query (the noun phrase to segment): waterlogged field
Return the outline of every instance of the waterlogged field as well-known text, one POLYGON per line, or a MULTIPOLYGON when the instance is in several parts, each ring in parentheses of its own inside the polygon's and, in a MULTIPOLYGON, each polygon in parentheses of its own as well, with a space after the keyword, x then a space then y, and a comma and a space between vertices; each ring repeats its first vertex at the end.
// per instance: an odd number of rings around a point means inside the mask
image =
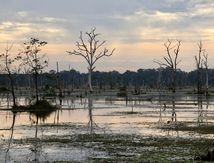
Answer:
MULTIPOLYGON (((9 101, 4 97, 1 98, 0 123, 0 162, 41 162, 45 161, 54 162, 106 162, 104 161, 114 162, 191 162, 202 159, 206 156, 207 152, 214 147, 214 97, 206 98, 202 96, 178 94, 179 95, 163 94, 151 95, 131 96, 127 98, 119 98, 115 96, 107 96, 95 95, 86 98, 68 97, 63 97, 62 104, 58 110, 42 114, 38 114, 26 112, 12 112, 7 106, 9 101)), ((26 98, 20 97, 18 103, 23 104, 29 103, 26 98)), ((59 99, 48 99, 54 105, 59 105, 59 99)))

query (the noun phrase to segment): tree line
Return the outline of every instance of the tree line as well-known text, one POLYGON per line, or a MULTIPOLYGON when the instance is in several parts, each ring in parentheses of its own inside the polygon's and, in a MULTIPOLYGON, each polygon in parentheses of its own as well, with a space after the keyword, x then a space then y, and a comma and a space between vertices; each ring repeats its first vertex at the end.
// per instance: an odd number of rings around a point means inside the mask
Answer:
MULTIPOLYGON (((159 68, 157 69, 140 69, 136 71, 131 71, 127 70, 126 72, 122 73, 115 71, 104 72, 98 71, 93 72, 92 75, 93 77, 92 84, 95 88, 104 89, 116 89, 121 87, 139 88, 152 88, 157 89, 160 87, 163 89, 172 89, 171 80, 171 70, 168 68, 159 68), (159 82, 161 78, 161 84, 159 82)), ((58 72, 54 70, 40 74, 38 78, 38 86, 46 88, 58 88, 57 80, 59 80, 61 85, 64 89, 68 88, 72 90, 76 89, 87 88, 88 73, 81 73, 73 69, 69 71, 62 71, 58 72)), ((188 72, 177 70, 176 74, 177 78, 176 82, 178 88, 189 87, 193 87, 197 90, 197 70, 192 71, 188 72)), ((16 87, 34 87, 33 74, 13 74, 15 79, 15 83, 16 87)), ((1 90, 9 87, 9 80, 6 74, 0 74, 0 80, 1 90)), ((209 78, 209 82, 210 86, 214 86, 214 69, 209 69, 208 73, 210 77, 209 78)), ((206 76, 204 70, 202 77, 203 85, 205 86, 206 76)))

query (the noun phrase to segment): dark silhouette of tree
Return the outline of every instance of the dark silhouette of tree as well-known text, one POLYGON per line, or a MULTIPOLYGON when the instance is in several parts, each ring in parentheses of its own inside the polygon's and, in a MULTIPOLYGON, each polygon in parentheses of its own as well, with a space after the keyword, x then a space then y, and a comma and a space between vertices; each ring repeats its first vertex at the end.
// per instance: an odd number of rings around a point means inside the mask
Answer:
POLYGON ((13 46, 13 44, 9 45, 7 43, 6 49, 5 47, 5 52, 0 55, 0 61, 1 65, 0 66, 1 72, 6 74, 8 79, 9 79, 10 89, 11 95, 12 93, 13 105, 14 107, 17 106, 15 92, 15 88, 14 90, 15 84, 15 73, 18 73, 20 71, 20 67, 21 67, 19 63, 18 62, 21 58, 20 54, 13 56, 12 55, 10 52, 13 46))
POLYGON ((180 50, 181 42, 180 40, 176 40, 177 43, 175 44, 173 44, 173 41, 169 40, 164 44, 164 45, 166 49, 167 55, 163 57, 164 61, 165 62, 156 61, 154 61, 160 65, 160 66, 164 66, 170 69, 172 74, 172 80, 171 82, 172 92, 175 92, 176 90, 176 78, 177 66, 181 61, 182 60, 178 60, 178 58, 180 50))
MULTIPOLYGON (((112 89, 117 89, 124 86, 128 88, 133 88, 137 85, 141 88, 158 88, 160 69, 139 69, 136 71, 131 71, 131 73, 126 73, 130 71, 122 73, 115 71, 106 72, 96 71, 92 73, 93 79, 92 84, 94 87, 97 83, 97 88, 99 88, 98 84, 102 84, 102 89, 106 88, 107 89, 111 88, 112 89), (131 77, 134 80, 130 80, 131 77)), ((79 89, 84 92, 85 90, 85 83, 87 83, 88 74, 79 72, 73 69, 69 71, 62 70, 64 71, 59 71, 59 79, 65 83, 66 83, 66 89, 62 92, 65 93, 73 87, 75 89, 79 89)), ((178 68, 176 74, 176 79, 177 89, 182 88, 186 86, 191 87, 197 86, 197 70, 189 72, 182 71, 178 68)), ((56 93, 57 92, 56 77, 56 71, 50 71, 49 73, 47 72, 40 74, 38 80, 42 79, 45 83, 47 87, 48 87, 56 93)), ((33 80, 25 81, 33 74, 24 73, 19 74, 11 74, 15 80, 15 86, 24 87, 29 87, 29 82, 33 84, 33 80)), ((171 72, 170 68, 161 68, 161 89, 168 89, 171 84, 171 72)), ((8 86, 9 82, 8 78, 6 73, 0 73, 0 93, 7 91, 6 87, 8 86)), ((209 87, 212 87, 214 84, 214 69, 209 68, 208 66, 209 83, 209 87)), ((205 66, 203 66, 203 84, 205 84, 206 78, 205 70, 205 66)), ((26 91, 22 92, 26 94, 26 91)), ((20 68, 23 69, 23 67, 20 68)))
POLYGON ((45 54, 40 54, 41 50, 41 48, 45 46, 48 43, 45 41, 40 41, 40 40, 35 38, 31 38, 31 39, 23 44, 23 49, 21 53, 25 54, 24 55, 22 59, 23 60, 23 64, 28 66, 29 70, 29 72, 33 74, 33 81, 34 79, 36 97, 36 102, 40 101, 39 100, 38 77, 41 72, 48 66, 48 60, 45 54))
POLYGON ((107 41, 101 41, 97 38, 100 34, 95 32, 96 28, 92 28, 90 32, 86 32, 85 34, 87 38, 85 39, 84 40, 82 32, 80 32, 80 38, 79 36, 80 41, 76 43, 77 50, 69 51, 67 51, 68 54, 73 55, 82 56, 86 61, 88 65, 88 83, 89 91, 91 92, 93 91, 92 84, 92 73, 95 68, 95 63, 100 59, 106 56, 107 57, 112 55, 115 50, 114 48, 112 51, 110 51, 106 48, 101 49, 106 42, 107 41))

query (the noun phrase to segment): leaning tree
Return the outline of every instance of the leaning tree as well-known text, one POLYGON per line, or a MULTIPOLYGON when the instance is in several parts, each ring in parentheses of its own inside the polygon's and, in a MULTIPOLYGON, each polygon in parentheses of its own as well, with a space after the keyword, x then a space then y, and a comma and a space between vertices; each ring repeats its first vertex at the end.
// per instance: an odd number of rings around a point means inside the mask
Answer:
POLYGON ((166 52, 167 52, 166 56, 163 57, 164 61, 154 61, 160 66, 164 66, 170 69, 172 76, 171 86, 172 88, 172 92, 175 92, 176 90, 176 76, 177 68, 178 64, 182 61, 179 59, 178 58, 180 50, 181 42, 180 40, 176 40, 176 44, 175 42, 174 44, 172 40, 168 40, 168 41, 164 43, 164 47, 166 48, 166 52))
POLYGON ((11 54, 11 49, 12 51, 13 44, 7 44, 7 45, 4 51, 5 52, 0 55, 0 71, 6 75, 9 80, 10 89, 9 89, 12 95, 13 103, 13 107, 17 106, 15 92, 15 73, 18 73, 20 70, 21 64, 19 62, 21 58, 20 54, 14 55, 11 54))
POLYGON ((36 102, 40 101, 39 100, 39 96, 38 79, 39 75, 48 65, 48 59, 45 54, 41 54, 42 47, 43 47, 48 43, 45 41, 41 41, 38 39, 34 38, 30 38, 30 40, 26 42, 24 42, 22 51, 20 52, 25 55, 22 58, 24 66, 25 65, 29 68, 29 72, 32 73, 33 77, 34 84, 35 84, 36 102))
POLYGON ((110 51, 106 48, 102 48, 106 42, 105 40, 103 41, 101 41, 98 39, 99 33, 96 33, 96 28, 92 28, 90 32, 85 32, 86 38, 83 38, 83 36, 82 32, 80 32, 79 41, 76 42, 76 48, 78 49, 71 51, 67 51, 68 54, 73 55, 80 56, 84 58, 88 65, 88 83, 89 91, 91 92, 93 91, 92 84, 92 73, 95 68, 95 63, 101 58, 106 56, 106 57, 110 56, 114 53, 115 49, 114 49, 110 51))

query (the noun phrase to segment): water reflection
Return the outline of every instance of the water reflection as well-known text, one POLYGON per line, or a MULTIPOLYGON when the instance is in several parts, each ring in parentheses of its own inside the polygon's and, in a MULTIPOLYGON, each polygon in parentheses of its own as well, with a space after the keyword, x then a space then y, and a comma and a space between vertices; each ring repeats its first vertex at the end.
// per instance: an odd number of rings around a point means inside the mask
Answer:
MULTIPOLYGON (((95 100, 101 100, 99 99, 94 98, 93 94, 94 93, 90 92, 88 94, 88 118, 89 118, 88 125, 88 130, 89 134, 93 134, 91 135, 95 134, 95 128, 101 130, 99 131, 103 131, 105 134, 106 130, 105 132, 106 128, 104 127, 103 127, 97 126, 99 125, 95 122, 93 113, 94 107, 93 105, 95 101, 95 103, 99 102, 95 100)), ((98 109, 95 110, 98 111, 98 109)), ((104 121, 100 122, 103 123, 103 122, 104 121)))
POLYGON ((158 122, 162 127, 163 121, 162 112, 165 111, 166 111, 166 102, 165 102, 162 104, 163 99, 162 98, 161 90, 159 90, 158 103, 159 105, 158 106, 160 110, 159 111, 159 118, 158 122))
POLYGON ((5 158, 5 162, 7 162, 7 160, 10 160, 10 156, 9 153, 11 146, 13 138, 14 129, 16 118, 17 112, 12 112, 13 115, 11 127, 9 130, 10 130, 10 135, 7 150, 6 148, 5 158))
POLYGON ((198 115, 197 122, 198 126, 200 126, 204 124, 208 124, 207 117, 209 106, 209 100, 208 95, 207 97, 206 95, 204 100, 202 95, 198 95, 197 99, 198 111, 198 115))
POLYGON ((88 94, 88 109, 89 113, 88 117, 89 115, 88 129, 91 135, 92 134, 94 133, 94 128, 95 122, 93 120, 93 111, 92 113, 93 107, 93 95, 90 91, 88 94))
POLYGON ((28 158, 29 160, 35 162, 39 162, 41 158, 41 157, 45 158, 45 155, 43 154, 42 147, 42 143, 41 141, 39 137, 38 139, 38 135, 39 119, 41 123, 42 122, 46 122, 44 121, 55 111, 53 110, 48 109, 46 110, 44 109, 43 111, 39 110, 40 111, 32 111, 30 112, 30 116, 33 115, 36 119, 36 121, 33 120, 33 118, 31 118, 33 123, 35 122, 35 136, 33 141, 32 142, 32 147, 30 148, 31 152, 29 158, 28 158))
POLYGON ((60 110, 59 109, 55 111, 54 120, 54 124, 59 124, 59 118, 60 110))
MULTIPOLYGON (((8 116, 9 111, 0 111, 1 115, 0 124, 2 128, 7 128, 11 130, 4 133, 11 134, 7 137, 8 141, 1 140, 1 143, 4 144, 4 152, 0 148, 1 155, 0 162, 5 162, 1 160, 5 155, 7 149, 8 151, 6 156, 8 161, 10 160, 9 155, 15 159, 13 152, 19 153, 20 149, 16 150, 16 142, 12 139, 21 140, 30 137, 23 145, 29 145, 28 140, 31 146, 23 147, 27 153, 23 156, 28 157, 28 161, 41 161, 51 157, 49 151, 47 153, 47 144, 42 143, 41 139, 43 138, 40 134, 43 128, 47 136, 59 136, 73 134, 85 133, 92 134, 92 139, 94 133, 101 132, 127 134, 140 134, 144 136, 165 136, 167 135, 176 137, 177 136, 189 136, 189 133, 180 131, 178 134, 179 125, 188 125, 195 126, 199 124, 213 124, 213 117, 214 107, 212 99, 201 98, 196 96, 189 97, 181 97, 177 95, 172 96, 172 94, 160 94, 158 101, 153 100, 153 102, 140 100, 139 96, 133 96, 128 103, 128 107, 126 107, 125 99, 122 101, 111 96, 103 97, 93 94, 88 94, 86 99, 73 98, 67 97, 63 98, 61 109, 55 111, 54 113, 50 112, 41 112, 19 113, 15 113, 11 116, 8 116), (163 130, 156 128, 160 123, 163 130), (44 122, 49 124, 41 126, 39 125, 44 122), (130 112, 126 112, 128 108, 130 112)), ((198 133, 191 133, 191 136, 198 136, 198 133)))
POLYGON ((175 108, 175 95, 173 92, 172 99, 172 113, 171 122, 177 122, 177 116, 175 108))
POLYGON ((206 96, 206 107, 205 114, 204 115, 206 124, 208 125, 208 116, 209 104, 210 106, 209 102, 209 98, 210 97, 206 96))
MULTIPOLYGON (((174 94, 168 99, 172 98, 171 99, 170 103, 166 98, 165 100, 160 96, 158 101, 159 105, 159 118, 158 122, 161 127, 162 128, 167 129, 167 133, 169 136, 169 134, 173 135, 176 133, 178 137, 179 135, 179 129, 181 134, 182 133, 182 129, 185 130, 190 129, 191 131, 191 127, 198 127, 208 125, 212 125, 214 121, 212 117, 213 117, 212 113, 214 112, 213 104, 207 96, 201 95, 192 96, 192 98, 188 97, 185 100, 183 97, 179 97, 179 96, 174 94), (164 124, 163 121, 164 117, 163 116, 163 112, 164 112, 167 111, 168 115, 166 123, 166 125, 162 126, 164 124), (165 102, 162 104, 163 100, 165 102), (171 109, 169 114, 169 109, 171 109)), ((196 134, 201 132, 195 131, 195 132, 196 134)))
MULTIPOLYGON (((45 158, 42 151, 42 144, 39 137, 38 138, 39 121, 42 122, 43 122, 53 113, 53 109, 52 111, 50 110, 39 111, 34 110, 36 111, 30 111, 29 114, 29 119, 33 125, 34 123, 35 125, 35 132, 34 139, 32 139, 32 144, 30 148, 28 149, 31 151, 28 158, 27 157, 28 161, 36 162, 39 162, 42 156, 43 158, 44 156, 43 160, 45 158)), ((10 154, 11 146, 12 145, 14 132, 16 119, 18 113, 14 111, 11 111, 12 115, 13 115, 12 122, 11 126, 9 130, 10 130, 9 138, 7 148, 5 152, 5 163, 12 161, 10 160, 15 158, 11 158, 10 154)), ((22 114, 21 112, 20 114, 22 114)))
POLYGON ((200 95, 198 95, 197 106, 198 104, 198 116, 197 121, 199 127, 203 122, 203 105, 202 96, 200 95))
POLYGON ((177 134, 175 135, 179 136, 178 125, 177 120, 176 105, 176 101, 175 103, 176 99, 175 101, 176 96, 174 92, 173 91, 171 99, 172 107, 171 116, 171 120, 168 120, 167 123, 169 126, 168 130, 168 134, 169 136, 171 132, 171 135, 177 134))
POLYGON ((32 146, 30 147, 30 151, 31 151, 29 155, 28 160, 34 162, 39 162, 40 158, 42 155, 42 144, 39 138, 38 137, 38 126, 39 118, 40 117, 36 116, 35 129, 35 136, 33 141, 32 139, 32 146))

